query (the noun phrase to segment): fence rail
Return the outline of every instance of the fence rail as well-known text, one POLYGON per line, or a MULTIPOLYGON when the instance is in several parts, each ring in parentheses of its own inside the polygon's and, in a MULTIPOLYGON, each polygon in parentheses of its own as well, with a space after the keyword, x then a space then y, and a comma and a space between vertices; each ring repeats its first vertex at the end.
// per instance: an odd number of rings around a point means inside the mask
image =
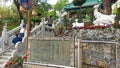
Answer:
POLYGON ((26 68, 30 66, 32 66, 36 68, 52 68, 50 67, 54 68, 52 67, 57 68, 74 68, 76 67, 72 67, 60 65, 50 64, 37 63, 33 62, 24 62, 24 68, 26 68))

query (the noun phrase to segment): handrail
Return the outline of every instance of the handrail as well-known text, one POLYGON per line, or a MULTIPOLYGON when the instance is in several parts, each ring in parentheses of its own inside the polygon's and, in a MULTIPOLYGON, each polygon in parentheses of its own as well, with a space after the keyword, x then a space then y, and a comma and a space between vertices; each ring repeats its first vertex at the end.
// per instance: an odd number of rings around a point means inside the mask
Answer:
POLYGON ((1 53, 4 52, 5 50, 8 49, 9 47, 5 47, 5 43, 8 45, 9 44, 9 46, 12 46, 12 42, 11 41, 15 37, 13 36, 15 32, 17 32, 18 30, 20 30, 21 27, 19 26, 9 31, 7 31, 6 27, 7 28, 7 26, 4 26, 3 33, 2 36, 0 37, 0 45, 2 49, 2 51, 0 51, 1 53), (6 42, 4 43, 4 42, 6 42), (4 47, 5 47, 5 48, 4 47))
POLYGON ((60 65, 50 64, 46 63, 46 64, 41 63, 29 62, 24 62, 24 64, 29 64, 34 65, 43 66, 54 67, 67 68, 74 68, 76 67, 72 67, 60 65))
POLYGON ((8 32, 9 36, 13 35, 13 33, 14 33, 20 29, 20 26, 17 27, 9 31, 8 32))
POLYGON ((41 28, 43 24, 41 22, 41 24, 37 26, 37 27, 32 29, 30 32, 32 33, 36 31, 37 29, 41 28))
POLYGON ((102 43, 115 44, 119 44, 119 42, 109 41, 102 41, 90 40, 81 40, 81 42, 85 43, 83 42, 89 43, 93 42, 94 43, 102 43))
POLYGON ((45 28, 50 29, 54 29, 54 28, 46 25, 45 28))
MULTIPOLYGON (((34 28, 30 31, 31 35, 36 34, 36 35, 42 33, 42 31, 44 31, 44 27, 45 28, 49 29, 53 29, 61 22, 57 22, 59 23, 54 24, 55 27, 51 27, 47 25, 44 24, 44 21, 43 21, 39 24, 41 25, 39 25, 35 28, 34 28), (42 30, 42 29, 43 29, 43 30, 42 30)), ((43 33, 44 33, 45 32, 43 32, 43 33)))

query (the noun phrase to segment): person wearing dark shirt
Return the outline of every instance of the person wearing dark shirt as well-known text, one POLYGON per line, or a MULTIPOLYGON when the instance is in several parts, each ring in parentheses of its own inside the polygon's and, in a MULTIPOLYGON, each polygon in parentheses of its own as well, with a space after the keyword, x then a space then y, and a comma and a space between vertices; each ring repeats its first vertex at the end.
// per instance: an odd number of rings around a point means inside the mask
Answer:
POLYGON ((48 20, 48 26, 52 27, 53 19, 51 15, 50 18, 48 20))
MULTIPOLYGON (((48 20, 48 26, 52 27, 53 19, 51 15, 50 18, 48 20)), ((51 32, 51 28, 49 31, 51 32)))
POLYGON ((18 42, 22 41, 22 38, 18 36, 20 35, 17 33, 15 33, 15 37, 16 36, 12 41, 13 44, 14 42, 14 45, 18 42))

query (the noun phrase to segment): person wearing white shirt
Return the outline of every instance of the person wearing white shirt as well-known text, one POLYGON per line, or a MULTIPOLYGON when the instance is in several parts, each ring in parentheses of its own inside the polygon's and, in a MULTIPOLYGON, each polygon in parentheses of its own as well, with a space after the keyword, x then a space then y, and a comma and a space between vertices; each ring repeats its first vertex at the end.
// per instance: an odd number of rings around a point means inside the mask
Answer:
POLYGON ((22 37, 20 38, 24 37, 25 32, 26 28, 26 25, 23 25, 23 28, 20 29, 20 33, 19 37, 22 37))

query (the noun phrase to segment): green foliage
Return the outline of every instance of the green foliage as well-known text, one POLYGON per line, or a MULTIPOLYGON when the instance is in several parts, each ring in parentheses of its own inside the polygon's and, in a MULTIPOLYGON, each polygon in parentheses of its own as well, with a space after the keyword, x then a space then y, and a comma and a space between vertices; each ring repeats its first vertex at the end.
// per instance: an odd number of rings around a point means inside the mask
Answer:
POLYGON ((69 0, 59 0, 54 6, 54 10, 58 10, 58 11, 62 10, 68 1, 69 0))
POLYGON ((60 28, 63 28, 64 31, 66 29, 64 25, 62 24, 60 25, 59 25, 54 29, 58 31, 59 31, 60 28))
POLYGON ((117 24, 120 20, 120 8, 118 8, 115 20, 117 24))
POLYGON ((56 27, 55 28, 54 33, 55 31, 55 36, 62 36, 64 33, 66 29, 66 27, 62 24, 60 25, 59 25, 56 27))
POLYGON ((32 16, 31 19, 31 21, 36 22, 40 22, 41 20, 39 16, 32 16))
POLYGON ((118 12, 118 7, 116 6, 118 6, 116 2, 113 10, 112 13, 113 14, 117 14, 118 12))
POLYGON ((12 30, 13 29, 20 25, 19 23, 18 23, 11 22, 7 23, 8 27, 7 26, 8 30, 12 30))
POLYGON ((23 58, 18 55, 16 55, 12 57, 9 61, 10 61, 14 64, 22 64, 23 62, 23 58))
POLYGON ((67 16, 64 16, 64 17, 63 23, 64 21, 63 25, 65 26, 68 26, 69 22, 69 18, 68 20, 67 16))
POLYGON ((73 4, 77 6, 81 6, 85 1, 86 3, 86 0, 73 0, 73 4))
POLYGON ((77 14, 77 18, 78 18, 80 22, 84 19, 85 19, 87 13, 87 15, 88 15, 90 20, 93 20, 93 16, 94 18, 93 13, 94 9, 92 8, 85 8, 87 9, 75 10, 70 11, 70 14, 73 18, 74 14, 77 14))
POLYGON ((48 16, 49 10, 52 9, 52 6, 46 2, 41 2, 36 4, 33 8, 38 13, 39 16, 41 15, 41 16, 48 16), (39 15, 39 14, 41 14, 39 15))
POLYGON ((52 16, 54 20, 58 18, 58 16, 56 16, 56 11, 54 10, 50 11, 49 10, 48 16, 52 16))
MULTIPOLYGON (((1 18, 0 25, 2 25, 2 26, 6 23, 9 23, 7 24, 8 26, 9 31, 10 30, 19 25, 17 24, 20 24, 19 21, 19 16, 17 12, 17 10, 15 6, 16 5, 11 5, 13 6, 7 7, 8 6, 0 7, 0 12, 1 18)), ((2 27, 0 27, 0 29, 4 28, 2 27)))
POLYGON ((19 21, 19 15, 18 17, 17 12, 14 6, 11 6, 11 8, 5 7, 0 7, 0 14, 2 17, 2 21, 7 20, 9 21, 7 22, 14 22, 12 21, 17 22, 19 21))

